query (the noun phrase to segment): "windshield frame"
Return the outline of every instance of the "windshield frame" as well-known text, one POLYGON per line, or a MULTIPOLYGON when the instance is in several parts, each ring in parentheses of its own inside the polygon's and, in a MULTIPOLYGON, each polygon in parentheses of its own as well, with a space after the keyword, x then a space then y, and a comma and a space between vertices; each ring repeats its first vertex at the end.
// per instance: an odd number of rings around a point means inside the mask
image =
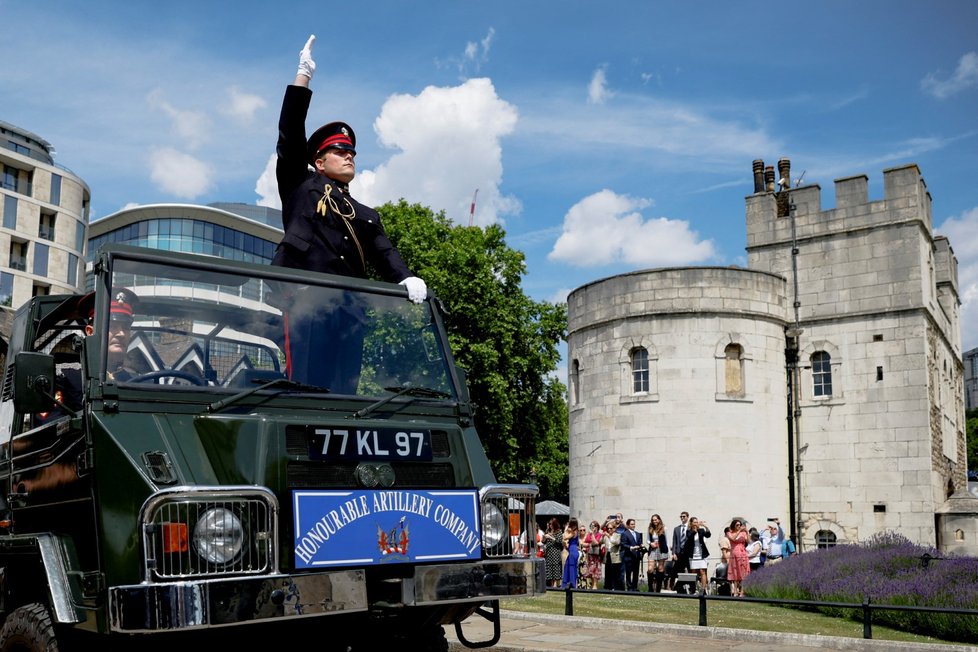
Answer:
MULTIPOLYGON (((367 324, 363 358, 363 370, 353 391, 341 391, 297 377, 295 386, 283 392, 285 386, 260 391, 264 394, 329 394, 375 401, 390 396, 407 387, 434 390, 430 396, 404 398, 409 402, 458 403, 461 391, 444 326, 433 295, 419 305, 409 301, 403 285, 193 255, 114 244, 102 247, 95 260, 96 293, 94 327, 99 351, 91 376, 116 386, 140 389, 165 389, 172 391, 205 391, 211 394, 235 394, 278 377, 288 377, 287 358, 281 349, 283 316, 294 315, 309 304, 280 289, 297 289, 320 298, 340 297, 358 308, 357 316, 367 324), (174 360, 146 353, 166 335, 178 340, 180 334, 160 318, 165 314, 175 319, 182 316, 191 320, 196 328, 183 328, 189 354, 189 340, 227 343, 229 337, 240 346, 245 342, 242 332, 276 358, 254 367, 256 376, 245 384, 233 384, 231 376, 198 352, 196 370, 206 385, 182 384, 171 378, 133 383, 133 377, 116 377, 109 373, 109 347, 103 338, 110 321, 111 298, 119 295, 121 286, 137 295, 128 354, 138 349, 157 366, 170 364, 174 360), (237 311, 240 321, 219 324, 202 319, 201 306, 214 315, 234 319, 237 311), (292 300, 288 308, 276 304, 269 287, 292 300), (257 284, 257 295, 244 296, 247 284, 257 284), (262 323, 254 332, 234 330, 262 323), (215 332, 207 334, 201 326, 208 322, 215 332), (225 289, 242 288, 237 298, 225 289), (167 283, 145 281, 150 278, 167 278, 167 283), (381 349, 392 358, 384 358, 375 350, 381 349), (398 347, 408 354, 401 360, 398 347)), ((242 363, 241 372, 250 364, 242 363)))

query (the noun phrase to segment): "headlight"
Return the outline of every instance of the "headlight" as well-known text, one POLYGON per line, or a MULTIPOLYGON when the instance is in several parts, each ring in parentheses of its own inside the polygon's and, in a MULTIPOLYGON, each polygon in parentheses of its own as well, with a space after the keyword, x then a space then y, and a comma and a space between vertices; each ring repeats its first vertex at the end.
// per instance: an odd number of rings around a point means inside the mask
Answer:
POLYGON ((504 537, 508 535, 508 524, 502 512, 494 505, 490 503, 483 503, 482 516, 482 529, 483 545, 488 548, 492 548, 501 542, 504 537))
POLYGON ((193 541, 196 552, 207 561, 213 564, 223 565, 232 562, 241 552, 244 539, 244 534, 241 522, 235 514, 226 508, 213 508, 205 512, 194 527, 193 541))

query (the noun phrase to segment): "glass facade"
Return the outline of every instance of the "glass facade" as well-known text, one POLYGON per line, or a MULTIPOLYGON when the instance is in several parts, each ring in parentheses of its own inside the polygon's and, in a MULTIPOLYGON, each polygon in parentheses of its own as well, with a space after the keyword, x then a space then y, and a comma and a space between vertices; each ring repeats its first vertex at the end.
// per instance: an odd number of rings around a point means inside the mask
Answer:
POLYGON ((87 256, 90 261, 102 245, 109 243, 120 243, 155 249, 210 255, 226 259, 255 263, 271 263, 278 242, 273 242, 227 227, 200 220, 184 218, 155 218, 142 220, 129 224, 111 232, 91 238, 87 256))

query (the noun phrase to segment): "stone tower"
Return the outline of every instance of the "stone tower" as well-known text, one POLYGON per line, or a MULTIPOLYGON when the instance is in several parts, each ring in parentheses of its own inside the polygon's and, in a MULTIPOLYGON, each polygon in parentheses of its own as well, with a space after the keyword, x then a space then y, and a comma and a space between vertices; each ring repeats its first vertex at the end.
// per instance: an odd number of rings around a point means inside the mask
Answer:
POLYGON ((836 180, 836 208, 822 211, 818 185, 791 188, 789 161, 781 159, 776 184, 774 170, 754 161, 755 192, 746 198, 748 269, 703 267, 644 270, 598 280, 574 290, 568 297, 568 339, 571 515, 587 520, 620 511, 644 528, 652 513, 659 513, 671 530, 681 509, 708 520, 717 536, 735 515, 760 528, 766 518, 777 516, 802 548, 863 540, 880 531, 896 531, 919 543, 940 545, 937 518, 949 498, 966 485, 963 392, 956 262, 947 239, 932 234, 931 199, 916 164, 884 170, 884 200, 869 201, 866 175, 836 180))
MULTIPOLYGON (((933 234, 931 199, 917 165, 912 164, 883 171, 884 199, 869 202, 866 175, 835 180, 835 208, 822 210, 818 185, 772 191, 767 183, 747 199, 748 267, 781 275, 787 280, 790 306, 787 348, 797 351, 797 364, 789 365, 794 394, 796 521, 803 543, 819 540, 860 541, 879 531, 894 530, 917 542, 938 544, 934 515, 945 500, 967 485, 959 308, 956 261, 947 239, 933 234)), ((787 160, 779 161, 781 179, 791 178, 787 160)))

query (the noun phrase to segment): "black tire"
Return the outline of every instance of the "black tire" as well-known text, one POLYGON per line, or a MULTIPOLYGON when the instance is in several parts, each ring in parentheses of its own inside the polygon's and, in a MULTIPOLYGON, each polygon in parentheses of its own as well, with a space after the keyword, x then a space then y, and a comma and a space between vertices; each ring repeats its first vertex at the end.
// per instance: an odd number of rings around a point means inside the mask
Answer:
POLYGON ((443 626, 433 626, 424 629, 419 636, 418 647, 413 648, 422 652, 448 652, 449 646, 443 626))
POLYGON ((60 648, 51 619, 50 615, 46 607, 39 603, 30 603, 16 609, 8 615, 0 632, 0 652, 58 652, 60 648))

